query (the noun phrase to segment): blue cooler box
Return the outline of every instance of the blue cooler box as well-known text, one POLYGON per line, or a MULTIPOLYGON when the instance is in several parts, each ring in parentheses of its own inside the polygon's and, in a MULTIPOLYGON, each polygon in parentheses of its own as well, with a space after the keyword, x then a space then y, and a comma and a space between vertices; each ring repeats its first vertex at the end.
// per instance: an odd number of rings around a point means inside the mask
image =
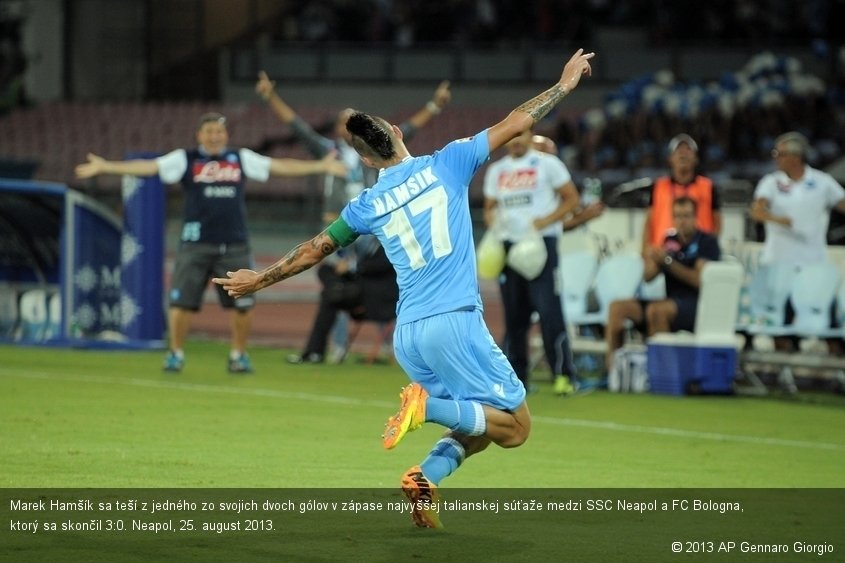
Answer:
POLYGON ((647 347, 647 369, 649 376, 649 387, 651 392, 660 394, 681 395, 693 392, 720 394, 732 393, 737 361, 737 350, 733 347, 727 347, 685 344, 665 344, 649 343, 647 347))

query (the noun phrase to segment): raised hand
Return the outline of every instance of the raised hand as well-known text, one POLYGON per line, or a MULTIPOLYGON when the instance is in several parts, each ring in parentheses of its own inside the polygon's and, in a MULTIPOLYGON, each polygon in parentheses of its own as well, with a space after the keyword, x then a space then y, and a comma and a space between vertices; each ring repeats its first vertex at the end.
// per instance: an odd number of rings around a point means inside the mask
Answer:
POLYGON ((578 84, 583 75, 591 75, 591 66, 589 61, 596 55, 592 52, 584 54, 583 49, 578 49, 566 64, 563 70, 559 83, 564 89, 567 94, 573 90, 578 84))
POLYGON ((275 81, 271 81, 265 71, 260 71, 258 81, 256 82, 255 91, 262 99, 267 100, 271 97, 275 89, 275 81))
POLYGON ((89 152, 87 155, 88 162, 80 164, 75 168, 76 177, 81 179, 90 178, 98 175, 103 172, 105 159, 89 152))
POLYGON ((450 81, 444 79, 438 86, 434 93, 432 101, 441 109, 445 107, 451 100, 450 81))

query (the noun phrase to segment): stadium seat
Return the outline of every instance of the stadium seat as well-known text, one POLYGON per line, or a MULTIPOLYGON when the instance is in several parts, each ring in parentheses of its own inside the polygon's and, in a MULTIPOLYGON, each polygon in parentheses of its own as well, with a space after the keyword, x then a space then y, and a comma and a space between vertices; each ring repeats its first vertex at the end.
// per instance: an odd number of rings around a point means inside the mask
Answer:
POLYGON ((61 337, 62 321, 62 301, 60 293, 56 292, 51 295, 48 300, 48 321, 47 328, 45 332, 45 339, 53 339, 61 337))
POLYGON ((561 283, 561 300, 566 319, 580 318, 587 314, 588 307, 588 293, 593 284, 598 264, 596 257, 593 253, 586 251, 581 251, 560 256, 559 261, 559 272, 561 283))
POLYGON ((839 290, 837 294, 837 316, 839 325, 842 330, 845 331, 845 281, 843 281, 840 286, 839 290))
POLYGON ((841 277, 839 269, 831 263, 824 262, 803 267, 795 276, 791 290, 790 300, 795 312, 794 322, 789 326, 789 333, 806 337, 813 336, 822 338, 839 336, 842 331, 830 329, 830 311, 840 287, 841 277))
POLYGON ((695 333, 699 339, 733 339, 739 308, 739 300, 744 277, 744 269, 739 261, 730 261, 708 262, 703 268, 701 276, 701 284, 696 316, 695 333))
POLYGON ((665 275, 662 272, 649 282, 642 281, 637 291, 637 296, 644 301, 653 301, 665 299, 666 297, 665 275))
POLYGON ((598 311, 575 316, 567 321, 576 325, 605 325, 607 321, 608 308, 611 302, 634 297, 643 277, 644 264, 640 255, 632 253, 622 253, 607 258, 599 266, 596 275, 595 293, 599 306, 598 311))
POLYGON ((751 334, 758 335, 779 336, 787 333, 784 325, 786 306, 793 287, 793 281, 797 272, 794 266, 783 264, 760 265, 752 277, 749 287, 750 311, 751 320, 746 330, 751 334))
POLYGON ((17 328, 19 315, 18 310, 18 298, 17 291, 11 286, 3 283, 0 287, 0 338, 11 338, 17 328))
MULTIPOLYGON (((794 321, 789 325, 753 325, 749 329, 750 334, 768 334, 772 336, 794 335, 801 337, 827 338, 843 336, 843 328, 830 329, 830 311, 834 298, 845 301, 845 287, 840 282, 843 273, 835 266, 827 262, 799 268, 789 267, 780 270, 774 282, 756 284, 756 288, 774 288, 770 295, 771 309, 784 303, 782 309, 774 313, 774 319, 782 318, 785 302, 788 296, 795 312, 794 321)), ((764 372, 774 367, 778 370, 777 381, 779 386, 792 395, 798 391, 793 370, 800 368, 819 375, 828 374, 841 388, 845 388, 845 372, 840 358, 827 354, 800 353, 796 354, 792 352, 752 350, 743 353, 743 372, 761 394, 765 394, 766 389, 757 376, 757 372, 764 372)), ((757 273, 752 281, 752 305, 755 305, 755 281, 764 274, 757 273)), ((845 320, 840 306, 839 321, 845 320)))
POLYGON ((20 340, 40 341, 44 339, 47 328, 48 320, 47 295, 45 290, 41 289, 33 289, 25 292, 21 295, 19 306, 20 328, 20 340))
POLYGON ((594 334, 590 336, 590 327, 597 325, 606 326, 609 306, 612 301, 634 297, 642 279, 644 266, 641 255, 632 253, 623 253, 608 257, 599 265, 595 275, 594 293, 598 304, 598 310, 594 312, 583 312, 576 314, 577 310, 565 310, 567 323, 571 327, 569 331, 570 345, 572 352, 601 353, 606 352, 606 341, 594 334), (583 337, 581 327, 587 330, 589 336, 583 337))

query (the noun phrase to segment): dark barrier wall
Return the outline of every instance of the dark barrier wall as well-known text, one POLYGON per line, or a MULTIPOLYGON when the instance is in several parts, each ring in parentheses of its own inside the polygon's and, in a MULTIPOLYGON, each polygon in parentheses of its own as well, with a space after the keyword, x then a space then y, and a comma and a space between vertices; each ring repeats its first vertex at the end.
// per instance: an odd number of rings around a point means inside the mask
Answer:
MULTIPOLYGON (((165 326, 163 299, 164 293, 162 276, 165 246, 164 235, 166 205, 166 193, 165 188, 158 176, 140 178, 126 175, 123 180, 122 191, 124 211, 121 262, 123 333, 127 338, 141 340, 159 340, 163 337, 165 326)), ((127 159, 151 159, 159 155, 148 153, 129 153, 127 159)))
POLYGON ((125 192, 128 228, 124 231, 121 221, 113 212, 92 198, 59 184, 0 179, 0 297, 3 301, 0 338, 30 343, 82 346, 134 347, 158 347, 164 331, 162 289, 164 192, 161 185, 131 189, 128 180, 125 192))

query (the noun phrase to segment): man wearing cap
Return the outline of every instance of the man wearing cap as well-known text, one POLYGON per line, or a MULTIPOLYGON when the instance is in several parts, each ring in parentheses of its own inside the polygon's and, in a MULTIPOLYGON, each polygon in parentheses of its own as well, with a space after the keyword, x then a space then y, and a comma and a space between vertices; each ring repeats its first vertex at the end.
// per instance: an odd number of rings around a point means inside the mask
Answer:
POLYGON ((529 276, 510 260, 500 276, 500 286, 505 317, 505 340, 503 349, 518 378, 528 387, 528 337, 533 310, 538 312, 546 357, 553 374, 556 394, 567 395, 575 390, 569 378, 575 375, 556 279, 558 238, 562 232, 562 219, 579 204, 578 192, 565 165, 555 156, 532 149, 532 130, 527 130, 506 144, 508 155, 488 166, 484 180, 485 222, 490 229, 495 224, 508 252, 518 243, 539 235, 546 249, 546 261, 538 275, 529 276))
POLYGON ((672 204, 675 199, 686 196, 696 202, 697 207, 696 228, 702 231, 718 236, 721 228, 720 198, 712 180, 696 172, 698 161, 698 146, 694 139, 686 134, 679 134, 671 139, 668 145, 669 157, 670 175, 658 178, 653 185, 650 198, 650 205, 644 225, 642 249, 644 253, 650 248, 661 247, 666 236, 673 228, 672 204))

